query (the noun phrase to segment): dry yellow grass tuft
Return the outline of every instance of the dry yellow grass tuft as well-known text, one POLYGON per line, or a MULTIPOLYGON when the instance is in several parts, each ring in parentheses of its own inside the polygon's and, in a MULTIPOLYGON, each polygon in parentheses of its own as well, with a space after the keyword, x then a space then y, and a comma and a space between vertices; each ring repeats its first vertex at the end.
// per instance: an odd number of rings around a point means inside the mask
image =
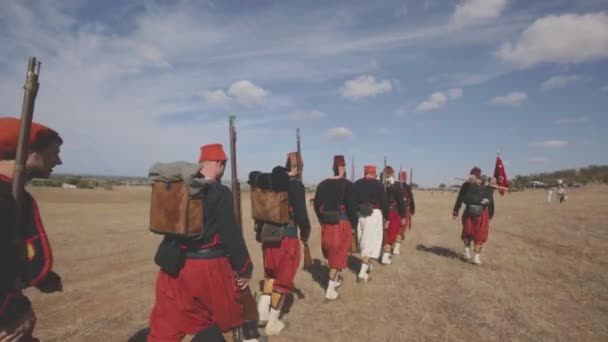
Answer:
MULTIPOLYGON (((289 329, 271 341, 435 341, 439 340, 608 341, 608 210, 608 186, 570 190, 568 202, 547 204, 542 191, 528 191, 497 198, 497 214, 491 225, 489 240, 482 254, 483 265, 475 266, 461 261, 460 224, 450 218, 455 194, 416 192, 417 208, 413 231, 409 232, 400 255, 395 257, 392 266, 375 266, 373 282, 356 285, 354 273, 346 269, 340 300, 324 305, 322 282, 326 281, 324 261, 321 256, 319 225, 310 207, 309 214, 313 223, 311 242, 313 257, 319 259, 313 272, 299 271, 295 283, 307 297, 303 300, 296 299, 288 315, 289 329)), ((27 290, 39 317, 37 335, 45 341, 125 341, 140 328, 146 326, 154 295, 154 281, 157 270, 153 258, 160 237, 147 231, 149 192, 146 188, 122 188, 111 191, 35 188, 29 189, 38 200, 54 252, 54 267, 64 278, 64 293, 43 295, 32 289, 27 290)), ((246 240, 255 265, 255 280, 262 279, 261 250, 253 236, 248 193, 242 193, 246 240)), ((357 264, 354 259, 350 266, 356 270, 357 264)))

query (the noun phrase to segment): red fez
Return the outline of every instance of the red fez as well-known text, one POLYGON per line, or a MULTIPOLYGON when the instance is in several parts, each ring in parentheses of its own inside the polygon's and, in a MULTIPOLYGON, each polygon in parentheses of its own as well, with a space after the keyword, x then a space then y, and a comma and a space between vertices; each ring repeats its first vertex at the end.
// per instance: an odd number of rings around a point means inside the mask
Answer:
MULTIPOLYGON (((10 160, 14 158, 16 154, 21 123, 21 120, 13 117, 2 117, 0 120, 0 160, 10 160)), ((57 132, 41 124, 34 122, 32 122, 30 130, 29 143, 30 148, 38 143, 41 143, 41 140, 45 138, 52 138, 62 143, 62 140, 57 132)))
POLYGON ((224 152, 221 144, 208 144, 202 146, 200 155, 199 162, 206 161, 226 161, 227 159, 226 155, 224 152))
POLYGON ((365 165, 364 168, 364 174, 376 174, 376 166, 374 165, 365 165))
POLYGON ((470 172, 471 175, 475 175, 478 179, 481 175, 481 170, 480 168, 475 166, 475 167, 472 168, 470 172))
POLYGON ((401 171, 400 174, 400 181, 404 182, 407 181, 407 172, 405 171, 401 171))
POLYGON ((336 168, 340 166, 346 166, 345 161, 345 159, 343 155, 335 155, 333 161, 333 167, 336 168))

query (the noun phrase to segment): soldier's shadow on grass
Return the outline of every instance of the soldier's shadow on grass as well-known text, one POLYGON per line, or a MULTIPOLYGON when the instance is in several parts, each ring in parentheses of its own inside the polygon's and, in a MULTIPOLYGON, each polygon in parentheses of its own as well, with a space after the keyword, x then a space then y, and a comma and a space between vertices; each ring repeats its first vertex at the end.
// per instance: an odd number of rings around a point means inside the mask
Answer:
POLYGON ((454 259, 462 261, 464 261, 464 260, 463 256, 456 252, 450 249, 444 247, 436 246, 428 246, 420 244, 416 246, 416 250, 433 254, 450 259, 454 259))
POLYGON ((147 337, 149 333, 149 328, 143 328, 130 337, 127 342, 145 342, 147 341, 147 337))
POLYGON ((358 275, 361 268, 362 260, 354 256, 350 255, 349 255, 347 263, 347 266, 350 271, 358 275))
POLYGON ((324 265, 320 259, 314 258, 312 265, 305 270, 306 272, 310 273, 314 281, 319 284, 320 287, 325 290, 327 288, 327 284, 329 280, 329 270, 328 266, 324 265))
POLYGON ((292 307, 293 307, 295 299, 294 301, 294 297, 295 298, 293 294, 289 294, 285 296, 283 308, 282 306, 281 310, 281 314, 289 314, 292 307))

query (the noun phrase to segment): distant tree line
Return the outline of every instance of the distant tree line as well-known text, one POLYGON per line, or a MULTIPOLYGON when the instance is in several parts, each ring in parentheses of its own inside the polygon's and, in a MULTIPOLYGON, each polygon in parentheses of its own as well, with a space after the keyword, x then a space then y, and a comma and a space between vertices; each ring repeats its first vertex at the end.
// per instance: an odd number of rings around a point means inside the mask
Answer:
POLYGON ((587 167, 578 169, 568 169, 551 172, 547 172, 528 175, 518 175, 511 179, 510 182, 511 187, 520 188, 525 188, 531 181, 539 181, 551 186, 557 185, 557 180, 561 179, 569 186, 584 185, 596 183, 608 184, 608 165, 591 165, 587 167))
POLYGON ((30 185, 35 186, 57 187, 61 187, 65 184, 73 185, 79 189, 93 189, 98 187, 102 187, 105 189, 111 190, 113 186, 121 185, 122 182, 115 180, 100 179, 87 177, 83 177, 78 175, 54 175, 47 179, 34 179, 29 182, 30 185))

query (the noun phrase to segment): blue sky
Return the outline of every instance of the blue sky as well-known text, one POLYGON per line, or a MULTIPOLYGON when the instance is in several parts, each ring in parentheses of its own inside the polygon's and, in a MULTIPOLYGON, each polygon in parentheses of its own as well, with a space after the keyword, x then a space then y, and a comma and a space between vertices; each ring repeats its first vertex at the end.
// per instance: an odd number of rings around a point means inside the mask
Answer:
POLYGON ((228 114, 237 115, 239 175, 244 178, 250 170, 267 170, 284 162, 287 153, 295 149, 295 129, 301 128, 306 183, 318 182, 329 174, 334 153, 354 157, 358 178, 364 164, 382 165, 384 154, 393 167, 414 168, 414 181, 425 186, 450 183, 476 165, 491 174, 498 148, 510 175, 608 163, 604 147, 608 146, 606 109, 608 102, 608 3, 599 0, 555 1, 502 0, 336 1, 35 1, 3 0, 0 15, 0 116, 16 116, 20 114, 26 59, 33 54, 43 62, 34 118, 59 130, 65 141, 62 153, 64 163, 56 172, 144 176, 155 161, 197 160, 200 144, 222 142, 228 151, 228 114))

